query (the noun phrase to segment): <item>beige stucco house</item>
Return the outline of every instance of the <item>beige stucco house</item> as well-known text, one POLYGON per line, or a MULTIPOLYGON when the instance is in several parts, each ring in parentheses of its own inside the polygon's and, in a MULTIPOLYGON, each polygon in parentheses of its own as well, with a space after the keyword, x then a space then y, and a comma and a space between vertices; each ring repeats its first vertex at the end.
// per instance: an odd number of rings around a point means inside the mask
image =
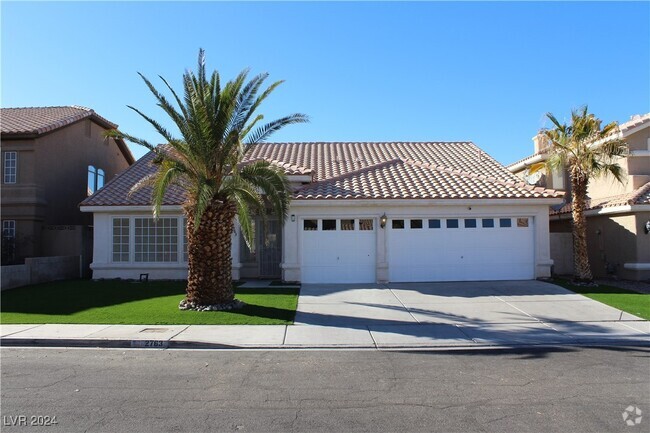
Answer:
MULTIPOLYGON (((255 146, 245 160, 265 159, 282 168, 291 182, 293 194, 288 220, 272 220, 266 228, 258 221, 255 252, 246 247, 237 224, 231 250, 233 278, 269 278, 308 283, 353 283, 532 279, 550 276, 548 207, 562 203, 562 193, 544 188, 527 186, 472 142, 413 142, 347 143, 316 142, 312 143, 266 143, 255 146)), ((147 273, 151 279, 181 279, 187 277, 187 242, 182 208, 184 192, 174 187, 165 196, 161 217, 157 221, 152 218, 150 189, 128 194, 132 186, 157 169, 152 163, 155 154, 150 152, 96 194, 81 202, 81 209, 94 215, 94 243, 93 278, 136 278, 147 273)))
MULTIPOLYGON (((613 276, 626 279, 641 280, 650 280, 650 235, 647 230, 650 226, 650 113, 643 115, 635 115, 628 121, 620 125, 620 136, 629 144, 629 155, 618 161, 625 174, 625 182, 621 184, 611 177, 605 177, 591 181, 588 192, 589 200, 587 210, 589 257, 594 275, 598 277, 613 276)), ((570 191, 568 191, 565 204, 550 209, 551 256, 555 263, 555 273, 568 274, 573 271, 572 262, 571 214, 570 191)), ((507 166, 510 171, 530 184, 563 190, 570 189, 570 184, 565 172, 528 174, 530 165, 546 160, 546 154, 540 146, 541 141, 537 135, 533 138, 535 154, 507 166)))
POLYGON ((92 217, 79 211, 79 203, 133 163, 134 159, 124 141, 104 137, 104 131, 118 127, 90 109, 76 106, 57 107, 3 108, 0 113, 2 156, 2 180, 1 199, 3 246, 3 264, 22 262, 26 257, 83 255, 87 263, 91 261, 92 242, 92 217))

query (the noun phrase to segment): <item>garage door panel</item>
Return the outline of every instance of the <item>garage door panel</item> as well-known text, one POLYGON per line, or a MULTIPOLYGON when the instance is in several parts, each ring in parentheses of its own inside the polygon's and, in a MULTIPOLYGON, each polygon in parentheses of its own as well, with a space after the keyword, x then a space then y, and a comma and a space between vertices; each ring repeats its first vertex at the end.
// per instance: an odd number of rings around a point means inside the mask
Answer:
MULTIPOLYGON (((388 224, 388 245, 389 275, 390 281, 398 282, 417 281, 458 281, 527 279, 534 278, 534 233, 532 227, 482 227, 480 223, 474 228, 466 227, 460 218, 458 228, 447 228, 442 218, 443 223, 441 228, 431 229, 427 228, 415 230, 409 229, 408 219, 405 223, 406 229, 394 229, 388 224)), ((498 226, 498 218, 493 217, 498 226)))
POLYGON ((301 279, 303 283, 368 283, 376 281, 376 230, 358 230, 358 225, 355 226, 356 230, 340 230, 340 224, 336 230, 326 231, 302 231, 301 270, 301 279))

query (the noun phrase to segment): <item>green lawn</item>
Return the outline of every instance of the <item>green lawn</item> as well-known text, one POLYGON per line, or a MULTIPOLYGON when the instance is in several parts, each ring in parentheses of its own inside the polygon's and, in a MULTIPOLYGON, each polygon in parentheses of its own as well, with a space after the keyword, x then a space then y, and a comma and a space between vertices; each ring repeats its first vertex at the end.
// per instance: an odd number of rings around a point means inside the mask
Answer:
POLYGON ((299 289, 278 287, 251 289, 235 288, 237 298, 248 304, 244 308, 234 311, 209 312, 181 311, 177 307, 184 294, 185 282, 152 282, 144 283, 115 280, 103 281, 76 280, 43 284, 14 289, 2 292, 0 310, 0 323, 9 324, 71 323, 82 324, 157 324, 163 325, 182 324, 228 325, 235 324, 291 324, 294 318, 299 289))
POLYGON ((554 283, 592 299, 629 313, 644 319, 650 320, 650 294, 644 294, 629 290, 607 285, 600 285, 593 287, 576 286, 565 280, 555 279, 554 283))

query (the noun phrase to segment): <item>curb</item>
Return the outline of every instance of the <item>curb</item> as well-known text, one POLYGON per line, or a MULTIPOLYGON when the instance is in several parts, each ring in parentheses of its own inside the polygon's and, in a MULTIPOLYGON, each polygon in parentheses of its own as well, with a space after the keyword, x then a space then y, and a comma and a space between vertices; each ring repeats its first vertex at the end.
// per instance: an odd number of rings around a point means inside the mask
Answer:
POLYGON ((237 346, 224 344, 187 341, 145 340, 74 339, 53 339, 43 338, 35 339, 1 338, 0 347, 17 348, 102 348, 125 349, 154 349, 161 350, 165 349, 218 350, 365 350, 388 351, 402 350, 419 351, 460 351, 556 347, 618 347, 627 346, 650 347, 650 342, 649 338, 605 339, 582 339, 569 342, 554 342, 524 343, 518 342, 508 343, 502 342, 496 343, 479 343, 460 345, 384 345, 380 346, 372 345, 265 345, 261 344, 255 345, 237 346))

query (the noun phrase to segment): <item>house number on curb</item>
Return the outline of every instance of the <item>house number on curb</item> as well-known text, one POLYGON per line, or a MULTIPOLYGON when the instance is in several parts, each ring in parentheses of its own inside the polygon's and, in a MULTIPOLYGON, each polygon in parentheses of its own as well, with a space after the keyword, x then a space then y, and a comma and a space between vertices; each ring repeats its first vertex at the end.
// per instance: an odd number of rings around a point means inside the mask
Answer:
POLYGON ((131 340, 131 348, 168 348, 168 341, 160 340, 131 340))

